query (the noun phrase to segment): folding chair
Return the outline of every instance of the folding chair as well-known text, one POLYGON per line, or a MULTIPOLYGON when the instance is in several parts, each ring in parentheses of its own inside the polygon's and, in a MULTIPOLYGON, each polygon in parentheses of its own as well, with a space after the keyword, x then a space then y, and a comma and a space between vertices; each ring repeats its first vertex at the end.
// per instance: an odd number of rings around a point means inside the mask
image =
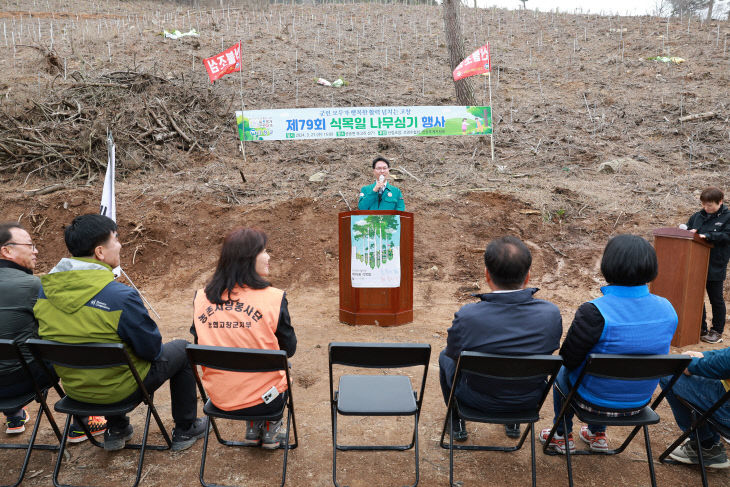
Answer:
MULTIPOLYGON (((141 399, 126 400, 110 404, 97 404, 78 401, 65 396, 53 405, 56 411, 67 415, 59 453, 52 477, 54 487, 75 487, 71 485, 59 483, 58 478, 70 428, 72 416, 79 418, 86 416, 110 416, 126 414, 143 402, 148 406, 141 444, 126 443, 125 449, 140 450, 136 476, 133 487, 139 484, 146 450, 168 450, 171 446, 170 438, 153 403, 153 393, 148 393, 139 374, 124 347, 121 343, 104 343, 70 344, 44 340, 31 339, 25 342, 37 360, 69 368, 90 369, 108 368, 121 366, 128 367, 134 378, 141 394, 141 399), (147 445, 151 414, 153 415, 165 441, 166 445, 147 445)), ((79 421, 92 445, 103 448, 103 444, 94 439, 84 421, 79 421)))
POLYGON ((677 438, 659 457, 659 462, 675 464, 680 463, 666 457, 686 439, 693 435, 695 441, 696 451, 697 451, 703 487, 708 487, 707 476, 703 458, 701 446, 697 429, 705 423, 708 423, 720 433, 723 437, 730 438, 730 429, 716 421, 712 416, 717 410, 730 400, 730 391, 726 391, 711 407, 705 411, 680 396, 675 396, 682 404, 690 410, 692 423, 689 429, 677 438))
POLYGON ((446 415, 439 445, 445 449, 449 449, 449 481, 451 486, 456 485, 453 480, 453 450, 468 450, 512 452, 521 449, 528 433, 527 427, 515 446, 454 445, 453 440, 454 433, 452 411, 456 412, 458 416, 466 421, 503 424, 529 423, 529 431, 531 438, 532 484, 536 486, 536 467, 534 433, 534 423, 540 419, 539 412, 562 364, 562 357, 547 355, 509 356, 463 351, 460 356, 456 367, 448 402, 446 415), (460 404, 455 396, 455 391, 464 373, 495 379, 510 381, 543 380, 544 384, 540 386, 542 390, 539 401, 531 408, 526 410, 505 412, 483 411, 460 404), (443 443, 448 425, 450 437, 448 445, 443 443))
MULTIPOLYGON (((562 420, 565 428, 565 414, 569 406, 573 408, 579 420, 585 423, 612 426, 634 426, 633 430, 619 447, 605 452, 595 452, 588 450, 578 450, 573 453, 566 447, 566 457, 569 485, 573 487, 571 456, 592 454, 611 455, 621 453, 638 433, 639 429, 643 429, 652 487, 656 487, 656 480, 651 450, 648 425, 659 423, 661 417, 654 411, 664 398, 668 389, 662 391, 650 406, 644 406, 637 415, 612 417, 589 412, 573 404, 579 386, 586 376, 592 376, 611 379, 634 381, 656 379, 666 376, 672 376, 668 388, 672 387, 692 359, 686 355, 628 355, 606 354, 589 354, 583 370, 567 395, 557 387, 557 391, 563 396, 563 405, 558 416, 558 421, 562 420)), ((557 454, 548 448, 556 430, 558 423, 556 420, 543 447, 545 454, 557 454)))
MULTIPOLYGON (((227 446, 253 446, 240 442, 223 439, 214 418, 248 421, 277 421, 283 417, 284 409, 288 409, 285 439, 287 440, 278 447, 284 450, 281 486, 285 485, 288 456, 288 450, 297 448, 298 442, 294 413, 291 383, 286 352, 279 350, 266 350, 194 345, 188 345, 186 349, 196 380, 204 406, 204 412, 211 423, 218 442, 227 446), (287 403, 280 410, 273 414, 264 416, 254 416, 237 414, 219 409, 208 399, 197 369, 196 365, 220 370, 247 373, 280 371, 284 371, 286 375, 288 395, 287 403), (294 434, 294 443, 289 445, 290 431, 291 424, 294 434)), ((204 475, 210 428, 206 428, 199 477, 201 484, 206 487, 225 487, 218 484, 204 482, 204 475)))
POLYGON ((22 354, 17 342, 0 338, 0 360, 18 361, 34 387, 32 391, 12 398, 0 398, 0 411, 15 410, 22 408, 34 400, 39 403, 39 407, 29 442, 20 444, 6 443, 0 444, 0 449, 25 449, 26 453, 17 481, 13 484, 9 484, 1 487, 17 487, 23 480, 29 461, 33 449, 50 450, 59 450, 59 445, 35 444, 38 429, 43 416, 47 417, 59 442, 61 441, 61 434, 48 406, 46 400, 48 390, 52 385, 62 397, 63 392, 56 382, 50 386, 39 387, 34 379, 30 369, 22 354))
POLYGON ((427 375, 431 349, 430 344, 398 343, 329 343, 329 373, 333 447, 333 483, 338 487, 336 462, 337 450, 400 451, 408 450, 415 447, 415 483, 410 487, 415 487, 419 480, 419 464, 418 423, 427 375), (338 445, 337 440, 337 414, 345 416, 414 416, 414 429, 411 442, 407 445, 338 445), (363 368, 397 368, 423 366, 423 374, 419 393, 413 390, 409 377, 404 375, 342 375, 339 380, 338 389, 334 391, 333 382, 333 365, 363 368))

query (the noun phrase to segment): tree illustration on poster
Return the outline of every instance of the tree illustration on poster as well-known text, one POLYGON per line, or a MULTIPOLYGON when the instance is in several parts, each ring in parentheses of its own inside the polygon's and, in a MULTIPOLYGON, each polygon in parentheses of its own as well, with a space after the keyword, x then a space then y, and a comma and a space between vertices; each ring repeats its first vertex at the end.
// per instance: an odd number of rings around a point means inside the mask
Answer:
POLYGON ((351 220, 351 234, 352 250, 351 275, 353 287, 398 287, 400 283, 400 215, 368 215, 366 216, 353 216, 351 220))

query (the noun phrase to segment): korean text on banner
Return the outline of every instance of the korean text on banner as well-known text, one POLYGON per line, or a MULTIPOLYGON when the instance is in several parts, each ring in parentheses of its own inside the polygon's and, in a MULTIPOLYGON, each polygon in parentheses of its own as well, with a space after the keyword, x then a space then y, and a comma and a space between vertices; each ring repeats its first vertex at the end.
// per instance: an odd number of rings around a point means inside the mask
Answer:
POLYGON ((420 137, 445 136, 480 136, 492 134, 491 108, 486 106, 382 106, 380 107, 343 107, 236 111, 236 118, 240 140, 245 141, 293 140, 344 138, 397 137, 413 136, 420 137))
POLYGON ((460 63, 453 72, 453 79, 456 81, 472 76, 482 74, 488 74, 491 70, 491 65, 489 47, 489 43, 487 43, 475 51, 460 63))
POLYGON ((230 73, 240 71, 241 67, 241 46, 240 42, 235 45, 227 49, 221 53, 203 60, 206 69, 210 79, 211 83, 230 73))

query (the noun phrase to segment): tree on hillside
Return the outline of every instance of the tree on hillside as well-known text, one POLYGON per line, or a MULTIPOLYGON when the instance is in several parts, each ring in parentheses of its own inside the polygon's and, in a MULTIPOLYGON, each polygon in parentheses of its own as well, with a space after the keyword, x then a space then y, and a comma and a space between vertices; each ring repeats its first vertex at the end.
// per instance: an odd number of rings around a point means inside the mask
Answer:
POLYGON ((695 14, 701 10, 708 8, 709 0, 669 0, 671 7, 672 11, 672 15, 680 15, 695 14))
MULTIPOLYGON (((459 15, 459 8, 460 0, 443 0, 443 8, 445 35, 451 70, 452 72, 466 56, 464 49, 463 38, 459 15)), ((476 105, 472 86, 469 77, 461 80, 454 82, 457 99, 461 105, 476 105)))

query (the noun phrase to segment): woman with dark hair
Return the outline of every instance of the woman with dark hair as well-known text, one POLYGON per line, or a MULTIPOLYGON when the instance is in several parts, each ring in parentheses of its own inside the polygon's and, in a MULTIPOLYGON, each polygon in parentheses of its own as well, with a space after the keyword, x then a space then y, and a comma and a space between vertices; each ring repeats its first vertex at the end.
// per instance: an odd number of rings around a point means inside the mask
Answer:
MULTIPOLYGON (((657 275, 657 261, 655 252, 649 241, 633 235, 619 235, 609 240, 605 248, 601 263, 601 271, 608 284, 601 288, 603 296, 580 305, 560 350, 564 363, 555 380, 554 400, 555 422, 562 407, 562 397, 558 390, 567 395, 583 369, 587 356, 592 353, 645 355, 667 353, 678 322, 677 314, 667 299, 649 293, 648 285, 657 275)), ((588 376, 580 384, 574 403, 578 407, 594 413, 613 417, 636 415, 650 400, 659 380, 619 381, 588 376)), ((603 452, 609 450, 603 425, 581 426, 580 437, 594 451, 603 452)), ((564 454, 566 450, 566 433, 561 420, 550 443, 550 449, 564 454)), ((572 427, 573 410, 569 408, 566 413, 567 446, 573 452, 575 448, 571 431, 572 427)), ((549 427, 541 432, 540 439, 544 444, 550 432, 549 427)))
MULTIPOLYGON (((200 345, 275 350, 285 350, 290 358, 295 353, 297 340, 291 324, 286 296, 283 290, 272 287, 265 278, 269 275, 269 255, 266 249, 267 237, 263 232, 249 228, 236 228, 225 237, 216 270, 205 288, 197 291, 194 301, 194 319, 191 331, 200 345)), ((202 380, 207 393, 215 406, 222 410, 249 415, 265 415, 280 410, 286 402, 287 388, 285 373, 280 371, 247 374, 207 369, 203 368, 202 380)), ((282 423, 281 419, 275 422, 247 422, 244 443, 270 449, 278 448, 281 440, 280 430, 282 423)))

